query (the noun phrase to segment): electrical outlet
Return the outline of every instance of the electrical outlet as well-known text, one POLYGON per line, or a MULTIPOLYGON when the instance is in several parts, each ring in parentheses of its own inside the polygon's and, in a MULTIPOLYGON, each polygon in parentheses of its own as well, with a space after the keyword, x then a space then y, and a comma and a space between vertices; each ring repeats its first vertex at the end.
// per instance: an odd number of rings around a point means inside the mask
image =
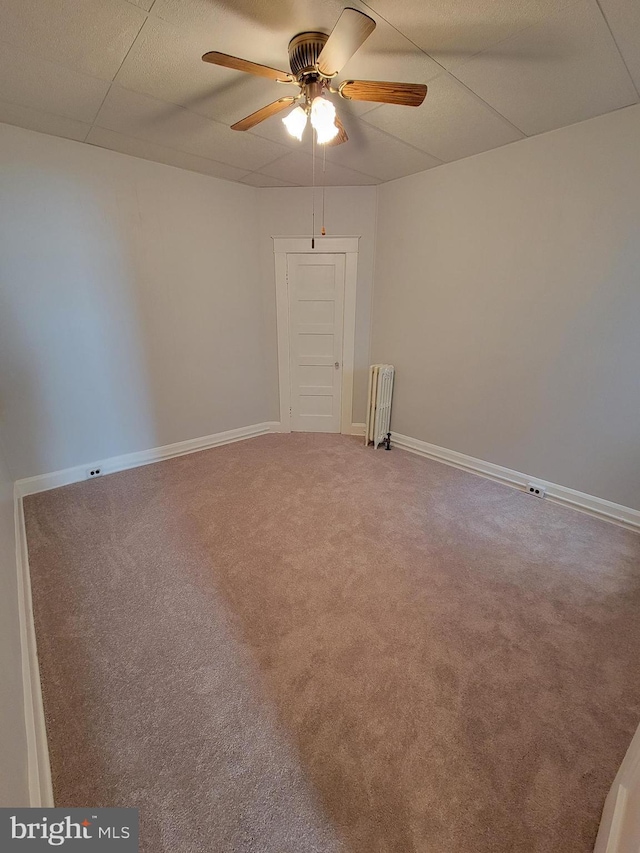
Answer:
POLYGON ((539 498, 544 498, 546 494, 546 487, 540 484, 531 482, 527 484, 527 491, 531 494, 539 498))
POLYGON ((98 477, 102 475, 102 467, 93 467, 86 470, 86 479, 92 479, 98 477))

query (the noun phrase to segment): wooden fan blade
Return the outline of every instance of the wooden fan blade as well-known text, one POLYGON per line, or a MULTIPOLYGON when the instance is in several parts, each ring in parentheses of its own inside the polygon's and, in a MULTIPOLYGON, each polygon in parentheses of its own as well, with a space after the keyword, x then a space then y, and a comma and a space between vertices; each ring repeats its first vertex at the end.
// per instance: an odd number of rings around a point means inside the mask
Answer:
POLYGON ((348 136, 344 127, 339 117, 336 114, 335 123, 339 129, 338 134, 331 140, 324 145, 331 147, 336 146, 348 141, 348 136))
POLYGON ((282 82, 295 82, 293 76, 289 73, 266 66, 215 51, 211 51, 202 56, 202 61, 214 64, 255 75, 264 77, 282 82))
POLYGON ((358 81, 348 80, 341 84, 338 91, 343 98, 361 101, 367 101, 412 106, 420 106, 426 97, 427 91, 427 86, 423 84, 415 84, 374 81, 358 81))
POLYGON ((284 97, 264 107, 248 116, 231 126, 231 129, 239 131, 245 131, 272 116, 286 109, 294 103, 297 98, 291 97, 284 97))
POLYGON ((327 76, 331 76, 340 71, 373 31, 377 25, 374 20, 356 9, 346 8, 342 13, 323 48, 317 60, 317 65, 320 71, 327 76))

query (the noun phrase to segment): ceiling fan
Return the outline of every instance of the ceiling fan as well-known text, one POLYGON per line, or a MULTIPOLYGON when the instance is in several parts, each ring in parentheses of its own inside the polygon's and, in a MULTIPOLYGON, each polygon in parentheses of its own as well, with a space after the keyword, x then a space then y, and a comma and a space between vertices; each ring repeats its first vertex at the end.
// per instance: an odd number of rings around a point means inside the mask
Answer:
POLYGON ((367 15, 353 8, 345 8, 329 36, 320 32, 302 32, 291 39, 288 48, 290 73, 214 51, 203 54, 203 61, 268 78, 280 83, 296 85, 301 90, 297 95, 282 97, 232 125, 233 130, 246 131, 268 118, 300 102, 283 120, 288 132, 300 141, 309 118, 319 144, 337 145, 347 141, 347 134, 327 94, 336 94, 345 99, 411 106, 421 106, 427 93, 427 85, 373 81, 346 80, 335 89, 331 84, 333 80, 373 31, 376 25, 375 21, 367 15))

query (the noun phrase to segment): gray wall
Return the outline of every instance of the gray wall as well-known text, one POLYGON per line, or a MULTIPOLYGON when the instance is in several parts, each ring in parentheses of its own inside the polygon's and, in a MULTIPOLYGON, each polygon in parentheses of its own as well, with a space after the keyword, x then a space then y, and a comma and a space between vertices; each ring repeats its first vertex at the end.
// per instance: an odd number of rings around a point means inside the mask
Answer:
MULTIPOLYGON (((325 219, 328 236, 360 236, 359 247, 356 303, 355 357, 353 408, 353 423, 361 423, 365 421, 368 369, 370 354, 370 335, 377 192, 377 187, 330 187, 325 189, 325 219)), ((270 420, 280 421, 279 406, 275 278, 272 236, 303 236, 311 234, 312 189, 308 188, 272 188, 259 190, 260 225, 259 230, 261 270, 267 335, 267 387, 270 404, 270 420)), ((321 190, 316 189, 316 232, 320 232, 321 190)))
MULTIPOLYGON (((634 107, 381 186, 326 189, 326 222, 329 235, 361 235, 358 277, 354 422, 364 421, 367 365, 372 361, 392 361, 398 369, 393 425, 396 431, 630 506, 640 507, 639 414, 640 220, 640 107, 634 107), (370 352, 374 259, 376 264, 373 345, 370 352)), ((0 360, 0 395, 7 459, 15 479, 263 421, 278 419, 278 384, 272 236, 310 233, 309 188, 255 189, 0 124, 0 360)))
POLYGON ((265 381, 264 320, 257 245, 257 189, 5 125, 0 125, 0 360, 5 367, 0 376, 0 393, 7 457, 15 479, 43 473, 265 421, 268 415, 265 381))
POLYGON ((9 474, 0 441, 0 701, 0 807, 28 806, 27 754, 19 629, 17 595, 16 551, 14 527, 13 483, 9 474))
POLYGON ((640 510, 640 107, 636 106, 379 187, 372 359, 396 364, 397 380, 392 424, 395 431, 640 510))

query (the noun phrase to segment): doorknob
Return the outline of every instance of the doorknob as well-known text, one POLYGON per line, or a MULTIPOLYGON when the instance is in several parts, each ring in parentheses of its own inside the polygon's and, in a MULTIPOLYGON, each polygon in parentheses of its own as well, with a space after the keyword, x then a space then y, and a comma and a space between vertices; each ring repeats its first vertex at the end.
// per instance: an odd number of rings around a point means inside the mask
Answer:
POLYGON ((336 360, 334 367, 335 365, 335 369, 339 369, 340 365, 341 364, 337 361, 336 360))

